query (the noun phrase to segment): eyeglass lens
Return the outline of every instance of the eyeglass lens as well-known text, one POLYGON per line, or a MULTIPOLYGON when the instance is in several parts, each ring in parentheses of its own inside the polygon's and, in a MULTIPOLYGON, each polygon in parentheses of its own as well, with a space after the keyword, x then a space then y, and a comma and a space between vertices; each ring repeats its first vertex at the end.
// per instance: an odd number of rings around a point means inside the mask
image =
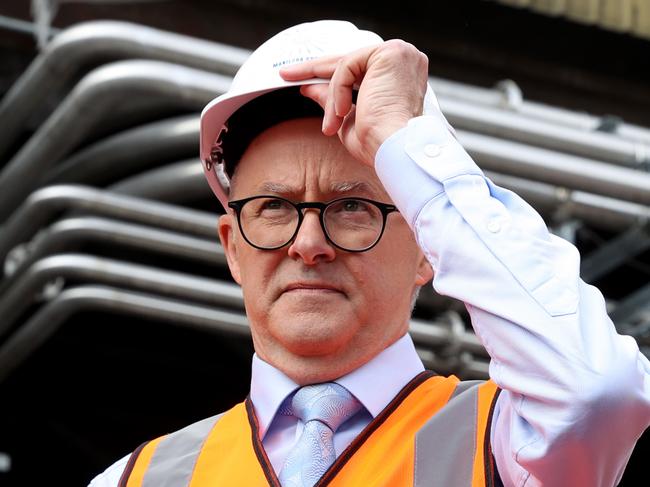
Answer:
MULTIPOLYGON (((381 235, 384 219, 381 211, 377 206, 365 201, 353 198, 334 201, 325 209, 322 218, 329 239, 337 246, 350 250, 363 250, 373 245, 381 235)), ((242 206, 239 218, 242 230, 246 237, 253 245, 264 248, 277 248, 286 244, 295 236, 300 220, 299 209, 290 202, 279 198, 264 198, 251 199, 242 206)))

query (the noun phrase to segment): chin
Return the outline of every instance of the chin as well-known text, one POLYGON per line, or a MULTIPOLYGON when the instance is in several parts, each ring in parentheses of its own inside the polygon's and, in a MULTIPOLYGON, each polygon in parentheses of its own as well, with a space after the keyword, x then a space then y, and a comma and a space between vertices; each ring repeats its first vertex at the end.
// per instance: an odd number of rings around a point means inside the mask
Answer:
POLYGON ((297 384, 302 385, 332 381, 351 372, 360 366, 366 361, 363 358, 347 350, 340 350, 338 354, 328 355, 300 356, 292 355, 281 362, 283 366, 279 368, 297 384))
POLYGON ((347 345, 347 341, 341 337, 336 335, 316 334, 318 335, 283 337, 282 346, 291 354, 297 356, 309 357, 330 356, 337 355, 347 345))
POLYGON ((320 356, 332 356, 340 354, 344 348, 350 347, 356 331, 356 327, 349 324, 345 321, 334 321, 329 317, 325 317, 320 314, 316 315, 308 314, 290 322, 284 321, 277 330, 276 339, 292 355, 309 357, 320 356))

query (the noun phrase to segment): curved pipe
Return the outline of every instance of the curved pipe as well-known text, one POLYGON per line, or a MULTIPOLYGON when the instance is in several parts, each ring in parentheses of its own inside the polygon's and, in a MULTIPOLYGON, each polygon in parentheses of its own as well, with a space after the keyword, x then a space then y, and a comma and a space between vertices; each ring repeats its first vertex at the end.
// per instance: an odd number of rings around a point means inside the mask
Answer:
MULTIPOLYGON (((244 310, 244 303, 241 288, 236 284, 170 271, 110 259, 78 254, 64 254, 47 257, 36 262, 14 280, 8 291, 0 299, 0 316, 4 317, 0 325, 0 336, 11 328, 15 319, 31 305, 35 296, 47 281, 59 277, 90 281, 97 281, 101 284, 124 286, 142 291, 152 291, 168 297, 185 299, 218 306, 234 307, 244 310)), ((410 332, 414 340, 420 345, 431 347, 449 346, 453 342, 458 348, 482 356, 487 356, 485 350, 473 333, 466 331, 462 325, 459 329, 440 320, 433 328, 431 323, 419 320, 411 320, 410 332)))
MULTIPOLYGON (((450 324, 444 321, 436 321, 433 327, 431 322, 412 319, 409 326, 409 331, 415 343, 420 346, 433 347, 437 348, 444 347, 451 347, 465 350, 477 355, 485 357, 489 356, 484 348, 474 334, 465 330, 461 331, 453 328, 450 324)), ((454 315, 459 316, 452 312, 454 315)))
POLYGON ((482 169, 495 171, 557 185, 563 187, 585 191, 646 205, 650 205, 650 174, 588 159, 569 155, 465 131, 457 130, 458 139, 482 169))
POLYGON ((196 154, 199 143, 199 116, 194 114, 159 121, 130 129, 108 137, 77 152, 56 166, 40 180, 41 185, 78 183, 85 184, 104 185, 108 177, 113 182, 156 164, 166 161, 171 161, 196 154))
MULTIPOLYGON (((619 230, 650 220, 650 207, 644 205, 570 189, 485 170, 486 175, 497 184, 515 192, 536 208, 540 213, 551 216, 580 218, 598 227, 619 230)), ((114 185, 110 189, 118 193, 163 200, 167 202, 181 203, 189 200, 187 195, 191 194, 193 198, 213 197, 206 188, 204 174, 197 161, 189 160, 166 166, 140 174, 114 185)))
POLYGON ((442 111, 454 127, 500 138, 512 140, 576 155, 626 166, 643 168, 650 163, 650 146, 639 141, 629 141, 615 135, 597 131, 589 132, 530 118, 515 112, 483 106, 462 101, 442 98, 440 104, 442 111))
POLYGON ((33 114, 34 108, 41 104, 49 93, 57 92, 78 74, 82 67, 110 59, 137 58, 164 61, 228 75, 233 75, 246 58, 250 55, 250 51, 243 49, 126 22, 104 21, 94 21, 79 24, 63 31, 50 42, 7 93, 0 104, 0 159, 15 141, 28 117, 33 114))
POLYGON ((619 302, 618 305, 610 314, 611 319, 618 323, 622 323, 623 333, 628 333, 634 336, 637 340, 645 338, 647 340, 650 323, 650 283, 642 286, 638 289, 619 302), (639 323, 631 323, 635 318, 644 313, 646 314, 646 318, 639 323))
POLYGON ((580 191, 569 190, 565 188, 512 176, 486 171, 486 175, 498 185, 509 189, 515 192, 539 211, 548 215, 553 215, 565 219, 571 217, 580 218, 598 227, 619 230, 623 230, 631 226, 650 221, 650 207, 643 205, 580 191))
POLYGON ((214 280, 173 271, 165 270, 111 259, 79 254, 61 254, 44 258, 34 263, 24 272, 12 279, 5 293, 0 296, 0 314, 3 318, 0 322, 0 337, 10 330, 19 316, 34 303, 36 296, 47 282, 55 278, 74 279, 109 285, 117 285, 144 291, 154 292, 169 297, 202 302, 211 305, 244 308, 242 289, 233 283, 214 280))
POLYGON ((32 317, 7 339, 0 349, 0 382, 7 378, 11 372, 55 333, 69 317, 78 312, 89 310, 97 310, 135 315, 195 329, 204 332, 228 333, 243 336, 250 336, 250 330, 245 317, 239 313, 165 299, 154 296, 109 287, 93 286, 85 286, 65 290, 52 301, 40 308, 32 317))
MULTIPOLYGON (((461 100, 467 103, 504 109, 508 111, 520 114, 528 119, 547 122, 553 124, 576 129, 582 131, 591 132, 599 130, 603 121, 601 117, 536 102, 525 100, 522 95, 513 97, 509 96, 511 91, 512 83, 507 80, 499 82, 494 88, 486 88, 430 76, 429 80, 441 102, 446 99, 461 100)), ((650 130, 645 127, 621 122, 613 133, 624 139, 650 144, 650 130)))
MULTIPOLYGON (((0 349, 0 382, 7 378, 11 372, 32 353, 52 336, 71 315, 86 310, 95 310, 116 312, 160 320, 176 325, 186 326, 201 331, 227 333, 250 337, 250 330, 245 316, 239 313, 165 299, 155 296, 110 287, 94 286, 83 286, 65 290, 54 299, 39 309, 32 317, 7 339, 0 349)), ((435 332, 436 328, 446 329, 446 324, 427 323, 430 334, 422 330, 413 337, 419 346, 423 335, 429 335, 426 342, 440 346, 448 346, 451 335, 447 332, 443 334, 435 332)), ((479 374, 487 372, 487 363, 472 360, 468 365, 468 373, 479 374)), ((422 358, 429 363, 430 358, 426 355, 422 358)), ((442 366, 445 361, 438 361, 442 366)))
POLYGON ((197 236, 215 239, 218 216, 194 210, 124 195, 117 195, 105 190, 73 185, 58 185, 44 188, 32 193, 29 197, 13 215, 0 232, 0 262, 4 261, 10 250, 18 244, 30 239, 38 229, 52 221, 62 210, 79 210, 90 213, 122 219, 191 234, 197 236))
POLYGON ((121 194, 126 194, 154 200, 164 201, 168 203, 186 203, 192 201, 205 201, 215 197, 206 182, 200 160, 197 158, 186 161, 182 161, 150 170, 121 181, 109 187, 111 191, 121 194))
MULTIPOLYGON (((125 22, 107 21, 93 21, 76 25, 63 31, 52 40, 5 96, 0 105, 0 158, 15 139, 27 117, 33 113, 33 108, 43 100, 46 93, 56 92, 72 78, 83 66, 109 59, 138 58, 159 60, 229 75, 233 75, 250 54, 248 50, 125 22)), ((529 117, 590 131, 596 130, 602 119, 593 116, 523 100, 520 94, 514 106, 507 83, 500 82, 495 89, 488 89, 437 78, 430 78, 431 83, 439 97, 463 99, 468 102, 505 108, 529 117)), ((650 143, 650 131, 644 128, 622 123, 616 130, 619 135, 650 143)))
POLYGON ((109 119, 116 106, 123 105, 125 98, 157 96, 157 102, 162 97, 173 104, 198 111, 217 94, 226 91, 230 83, 230 78, 176 65, 152 61, 121 61, 98 68, 86 76, 31 138, 0 172, 0 221, 4 221, 28 194, 37 186, 38 182, 49 169, 75 146, 103 119, 109 119))
MULTIPOLYGON (((106 219, 91 217, 67 218, 57 222, 40 232, 37 237, 30 245, 28 256, 24 261, 18 263, 17 268, 12 274, 19 273, 36 261, 46 256, 72 247, 82 242, 95 241, 145 250, 172 256, 185 258, 214 265, 225 266, 226 260, 222 247, 215 241, 190 237, 176 233, 133 224, 106 219)), ((5 282, 0 287, 0 296, 5 292, 9 284, 5 282)))

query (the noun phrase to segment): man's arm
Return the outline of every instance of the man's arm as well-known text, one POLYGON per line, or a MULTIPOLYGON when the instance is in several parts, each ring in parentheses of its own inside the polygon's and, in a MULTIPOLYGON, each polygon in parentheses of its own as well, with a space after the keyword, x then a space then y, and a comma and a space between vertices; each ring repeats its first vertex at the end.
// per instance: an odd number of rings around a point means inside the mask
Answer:
POLYGON ((428 74, 422 53, 403 41, 391 41, 337 58, 321 59, 290 67, 281 73, 286 79, 297 80, 316 76, 332 79, 329 85, 304 86, 301 91, 325 108, 323 133, 337 136, 358 161, 374 167, 390 195, 411 226, 422 249, 435 271, 434 285, 438 292, 465 301, 477 334, 491 356, 490 376, 505 391, 500 395, 492 441, 498 468, 506 485, 527 486, 541 485, 612 486, 618 481, 636 441, 650 421, 650 365, 632 338, 618 335, 606 312, 600 291, 579 280, 579 254, 571 244, 550 234, 540 216, 518 196, 489 182, 451 134, 441 113, 434 110, 430 116, 420 118, 428 74), (356 106, 351 105, 351 89, 360 84, 356 106))
POLYGON ((619 336, 607 315, 602 294, 579 279, 579 254, 571 244, 550 234, 540 216, 516 194, 493 185, 482 173, 437 117, 420 117, 387 140, 378 151, 376 170, 387 190, 415 232, 420 245, 435 270, 434 286, 439 293, 465 301, 476 333, 491 355, 490 376, 504 391, 500 397, 492 441, 497 466, 506 485, 526 486, 543 485, 611 486, 618 482, 636 441, 650 421, 650 364, 631 337, 619 336))

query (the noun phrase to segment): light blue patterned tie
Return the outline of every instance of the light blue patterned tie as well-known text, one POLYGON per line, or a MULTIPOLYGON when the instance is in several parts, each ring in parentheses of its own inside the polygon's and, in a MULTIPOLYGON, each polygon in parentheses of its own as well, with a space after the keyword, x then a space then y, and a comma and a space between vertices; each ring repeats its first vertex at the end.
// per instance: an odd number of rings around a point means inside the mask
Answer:
POLYGON ((291 401, 291 407, 280 411, 281 414, 293 415, 301 419, 304 424, 304 429, 298 441, 288 455, 279 476, 280 481, 283 487, 312 487, 332 464, 336 457, 333 442, 333 437, 338 427, 362 408, 361 403, 343 387, 335 383, 324 383, 305 386, 298 390, 291 401))

